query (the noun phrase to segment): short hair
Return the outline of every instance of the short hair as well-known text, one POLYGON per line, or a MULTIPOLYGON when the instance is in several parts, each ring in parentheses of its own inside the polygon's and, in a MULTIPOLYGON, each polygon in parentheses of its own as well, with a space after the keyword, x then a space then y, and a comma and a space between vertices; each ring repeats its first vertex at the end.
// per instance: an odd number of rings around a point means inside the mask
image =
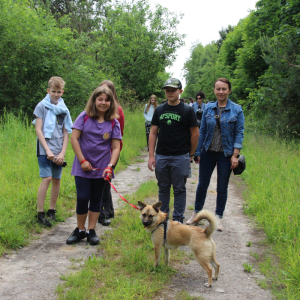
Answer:
POLYGON ((215 89, 215 85, 217 81, 220 81, 227 84, 229 88, 230 91, 231 89, 231 85, 230 81, 226 78, 218 78, 214 83, 214 87, 215 89))
POLYGON ((205 99, 206 96, 205 96, 204 92, 200 91, 198 91, 196 95, 196 99, 197 101, 197 96, 200 96, 202 98, 200 99, 205 99))
POLYGON ((65 81, 60 77, 54 76, 50 78, 48 82, 48 87, 51 88, 51 87, 54 88, 60 88, 64 89, 65 83, 65 81))
POLYGON ((99 95, 103 93, 107 95, 107 97, 111 103, 109 109, 105 112, 105 116, 104 117, 105 121, 112 121, 110 120, 119 118, 119 116, 117 112, 118 110, 118 106, 116 101, 111 90, 108 87, 104 86, 100 86, 94 90, 91 95, 86 105, 85 110, 88 116, 94 119, 98 118, 99 116, 95 103, 96 99, 99 95))
POLYGON ((118 100, 118 99, 115 86, 113 82, 110 80, 105 80, 101 82, 99 86, 101 86, 105 84, 108 86, 108 87, 112 92, 119 107, 120 106, 121 106, 118 100))

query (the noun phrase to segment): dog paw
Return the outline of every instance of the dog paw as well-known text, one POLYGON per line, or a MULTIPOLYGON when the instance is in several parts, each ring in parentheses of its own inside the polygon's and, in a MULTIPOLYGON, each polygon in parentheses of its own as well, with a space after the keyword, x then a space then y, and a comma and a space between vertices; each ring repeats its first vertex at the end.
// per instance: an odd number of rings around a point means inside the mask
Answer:
POLYGON ((209 288, 210 287, 212 286, 207 283, 205 283, 204 286, 209 288))
POLYGON ((214 281, 217 281, 219 279, 217 278, 213 278, 214 281))

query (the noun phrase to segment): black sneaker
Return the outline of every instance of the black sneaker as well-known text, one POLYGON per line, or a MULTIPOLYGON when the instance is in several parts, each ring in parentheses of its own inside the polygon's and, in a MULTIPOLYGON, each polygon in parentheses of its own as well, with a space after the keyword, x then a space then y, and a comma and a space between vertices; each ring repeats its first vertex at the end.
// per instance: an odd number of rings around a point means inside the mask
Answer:
POLYGON ((47 212, 47 216, 51 219, 50 221, 58 222, 57 221, 55 214, 57 211, 54 209, 49 209, 47 212))
POLYGON ((76 228, 71 234, 68 239, 67 238, 66 244, 74 244, 78 243, 78 242, 86 237, 86 232, 85 228, 84 231, 79 232, 79 228, 77 226, 76 228))
POLYGON ((52 225, 50 221, 45 217, 45 212, 38 212, 37 217, 37 222, 41 225, 47 227, 51 227, 52 225))
POLYGON ((91 245, 98 245, 100 242, 99 238, 98 238, 94 229, 90 229, 89 231, 90 232, 86 234, 87 238, 87 242, 91 245))

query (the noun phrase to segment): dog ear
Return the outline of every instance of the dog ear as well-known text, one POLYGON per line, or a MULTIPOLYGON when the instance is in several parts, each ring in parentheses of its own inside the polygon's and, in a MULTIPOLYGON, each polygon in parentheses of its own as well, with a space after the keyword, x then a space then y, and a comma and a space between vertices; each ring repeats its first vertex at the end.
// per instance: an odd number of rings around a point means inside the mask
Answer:
POLYGON ((144 207, 148 206, 147 205, 140 201, 138 201, 138 205, 141 211, 144 207))
POLYGON ((158 203, 157 201, 157 203, 153 205, 154 210, 158 213, 160 208, 161 208, 162 204, 163 203, 159 201, 158 203))

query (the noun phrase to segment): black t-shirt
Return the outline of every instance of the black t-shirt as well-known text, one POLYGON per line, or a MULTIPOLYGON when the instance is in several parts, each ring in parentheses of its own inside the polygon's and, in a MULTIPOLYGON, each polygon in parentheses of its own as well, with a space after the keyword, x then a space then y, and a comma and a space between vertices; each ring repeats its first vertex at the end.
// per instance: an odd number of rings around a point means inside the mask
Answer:
POLYGON ((168 155, 172 156, 185 154, 190 151, 190 127, 198 126, 196 117, 193 108, 181 102, 175 106, 171 106, 167 103, 161 105, 156 108, 152 120, 152 125, 159 126, 158 137, 158 141, 156 151, 157 154, 168 155))

